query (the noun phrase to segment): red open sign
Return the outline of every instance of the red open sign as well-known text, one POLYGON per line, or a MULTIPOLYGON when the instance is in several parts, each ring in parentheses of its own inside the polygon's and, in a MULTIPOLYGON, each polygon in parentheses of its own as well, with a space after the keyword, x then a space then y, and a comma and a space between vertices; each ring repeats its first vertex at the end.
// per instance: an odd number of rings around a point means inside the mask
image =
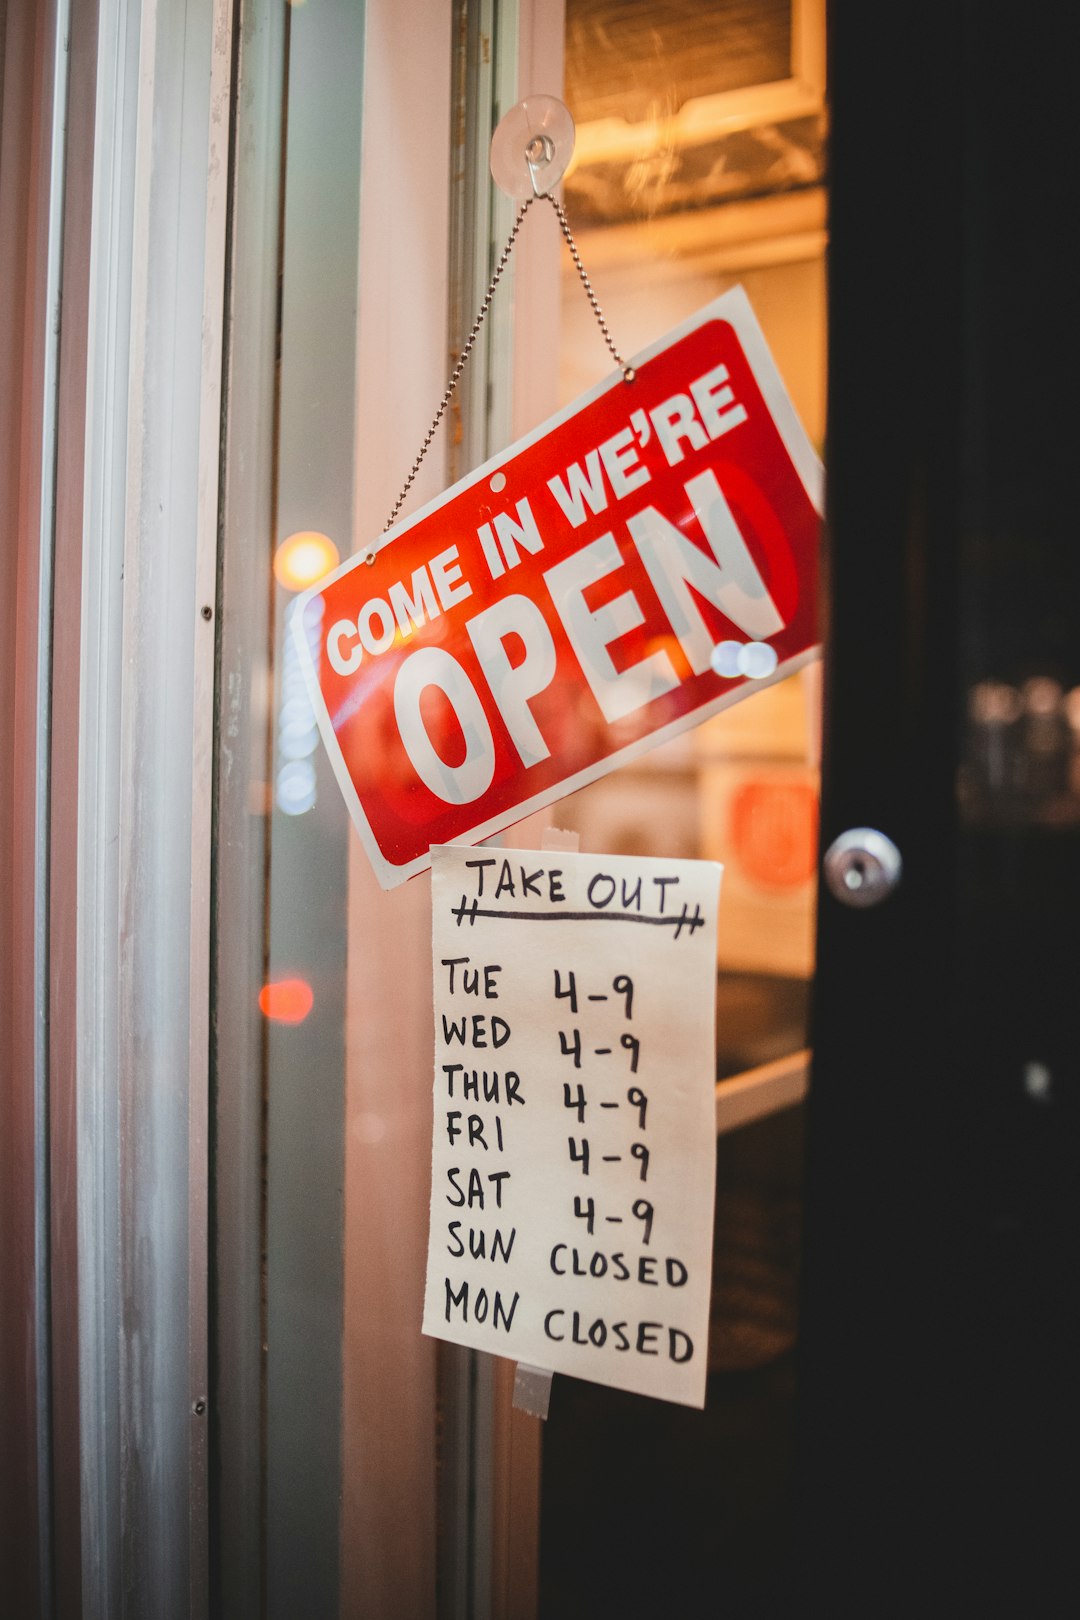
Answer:
POLYGON ((633 383, 615 375, 383 536, 370 564, 358 555, 300 598, 292 621, 322 734, 356 827, 384 888, 427 868, 430 844, 478 841, 576 789, 805 662, 816 650, 816 566, 822 474, 743 292, 735 288, 635 360, 633 383))

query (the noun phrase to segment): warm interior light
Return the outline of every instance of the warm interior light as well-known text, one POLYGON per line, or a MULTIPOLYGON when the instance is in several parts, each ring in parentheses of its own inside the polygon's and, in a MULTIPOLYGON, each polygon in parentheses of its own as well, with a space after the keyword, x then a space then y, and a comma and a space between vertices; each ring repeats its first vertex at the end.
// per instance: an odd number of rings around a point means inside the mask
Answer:
POLYGON ((747 779, 737 788, 731 803, 730 835, 732 852, 746 876, 763 887, 774 890, 794 889, 810 881, 816 869, 818 807, 816 790, 808 781, 790 780, 747 779))
POLYGON ((268 1019, 287 1024, 297 1024, 303 1021, 311 1010, 314 998, 311 986, 303 979, 294 978, 268 983, 260 990, 258 998, 260 1010, 268 1019))
POLYGON ((337 547, 328 536, 316 531, 299 531, 288 536, 278 547, 273 562, 275 577, 285 589, 296 592, 305 589, 322 578, 337 565, 340 559, 337 547))

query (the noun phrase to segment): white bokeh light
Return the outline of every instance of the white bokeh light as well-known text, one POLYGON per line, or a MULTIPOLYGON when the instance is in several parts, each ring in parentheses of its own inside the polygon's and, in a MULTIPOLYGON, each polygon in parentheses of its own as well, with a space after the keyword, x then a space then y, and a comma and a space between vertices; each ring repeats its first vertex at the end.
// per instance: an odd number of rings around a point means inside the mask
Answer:
POLYGON ((741 675, 749 679, 764 679, 773 674, 778 664, 778 656, 770 643, 754 641, 745 644, 732 640, 726 640, 717 644, 713 649, 710 660, 711 666, 715 673, 723 678, 732 679, 741 675))

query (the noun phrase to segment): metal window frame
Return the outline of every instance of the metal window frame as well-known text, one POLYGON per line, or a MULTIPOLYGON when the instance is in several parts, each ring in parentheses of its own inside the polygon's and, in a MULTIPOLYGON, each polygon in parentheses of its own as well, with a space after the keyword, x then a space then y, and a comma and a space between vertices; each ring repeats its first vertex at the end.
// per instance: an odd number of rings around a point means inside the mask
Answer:
POLYGON ((56 0, 39 8, 4 8, 5 118, 19 138, 4 142, 5 226, 19 209, 22 229, 4 233, 19 270, 7 358, 18 386, 4 424, 16 525, 13 659, 18 767, 2 808, 19 868, 8 941, 19 996, 10 1045, 19 1130, 10 1151, 29 1311, 20 1330, 27 1377, 10 1383, 26 1442, 8 1479, 22 1499, 15 1582, 4 1587, 27 1614, 205 1613, 205 1419, 192 1408, 206 1388, 206 1154, 209 776, 212 767, 214 592, 232 0, 107 0, 99 5, 56 0))
POLYGON ((102 0, 94 45, 78 68, 93 84, 93 129, 89 227, 83 487, 78 552, 81 563, 74 903, 76 1153, 83 1614, 196 1615, 206 1613, 206 1154, 210 821, 221 359, 233 0, 102 0))
POLYGON ((0 7, 0 269, 6 296, 0 319, 0 500, 9 526, 0 566, 0 748, 5 766, 0 794, 0 964, 6 1000, 0 1047, 4 1073, 0 1101, 0 1415, 5 1463, 0 1515, 0 1586, 24 1610, 52 1608, 55 1555, 53 1540, 52 1331, 50 1290, 49 1023, 49 779, 54 505, 59 362, 59 333, 67 18, 64 0, 38 7, 0 7))
POLYGON ((249 991, 264 978, 266 865, 269 855, 266 817, 251 813, 252 783, 271 779, 270 719, 255 689, 259 664, 272 634, 267 559, 274 518, 276 373, 283 121, 288 18, 285 6, 247 6, 235 60, 233 198, 227 274, 219 611, 219 670, 212 919, 214 1096, 211 1125, 213 1169, 211 1396, 213 1463, 210 1493, 210 1611, 242 1620, 259 1620, 266 1612, 266 1481, 265 1368, 266 1312, 263 1279, 266 1221, 264 1188, 266 1025, 249 991), (267 537, 264 546, 250 544, 252 534, 267 537))

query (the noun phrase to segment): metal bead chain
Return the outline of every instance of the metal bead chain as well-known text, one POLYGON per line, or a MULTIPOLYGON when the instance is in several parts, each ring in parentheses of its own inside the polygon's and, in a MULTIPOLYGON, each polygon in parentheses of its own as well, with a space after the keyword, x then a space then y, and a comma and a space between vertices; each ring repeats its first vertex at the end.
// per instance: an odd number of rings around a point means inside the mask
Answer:
MULTIPOLYGON (((391 528, 421 467, 422 462, 453 396, 458 382, 472 351, 481 326, 485 318, 527 212, 537 199, 530 196, 519 209, 513 227, 496 265, 486 293, 461 353, 458 358, 437 411, 420 448, 407 479, 384 526, 384 533, 391 528)), ((374 561, 374 553, 369 553, 370 560, 374 561)))
MULTIPOLYGON (((453 396, 511 254, 526 214, 539 197, 535 195, 526 200, 519 209, 513 227, 495 267, 489 286, 466 341, 452 372, 440 404, 413 464, 412 468, 384 526, 384 533, 392 527, 413 483, 453 396)), ((579 254, 567 217, 560 203, 548 192, 541 195, 554 209, 585 292, 598 322, 607 347, 622 372, 625 381, 631 384, 635 379, 634 369, 625 363, 614 346, 608 327, 579 254)), ((370 564, 375 562, 375 552, 371 549, 364 560, 370 564)))
POLYGON ((631 384, 635 379, 635 370, 624 361, 615 346, 605 319, 580 256, 565 212, 559 201, 552 194, 547 194, 546 199, 551 205, 558 219, 561 230, 569 248, 575 266, 587 297, 595 315, 608 350, 623 374, 624 381, 631 384))

